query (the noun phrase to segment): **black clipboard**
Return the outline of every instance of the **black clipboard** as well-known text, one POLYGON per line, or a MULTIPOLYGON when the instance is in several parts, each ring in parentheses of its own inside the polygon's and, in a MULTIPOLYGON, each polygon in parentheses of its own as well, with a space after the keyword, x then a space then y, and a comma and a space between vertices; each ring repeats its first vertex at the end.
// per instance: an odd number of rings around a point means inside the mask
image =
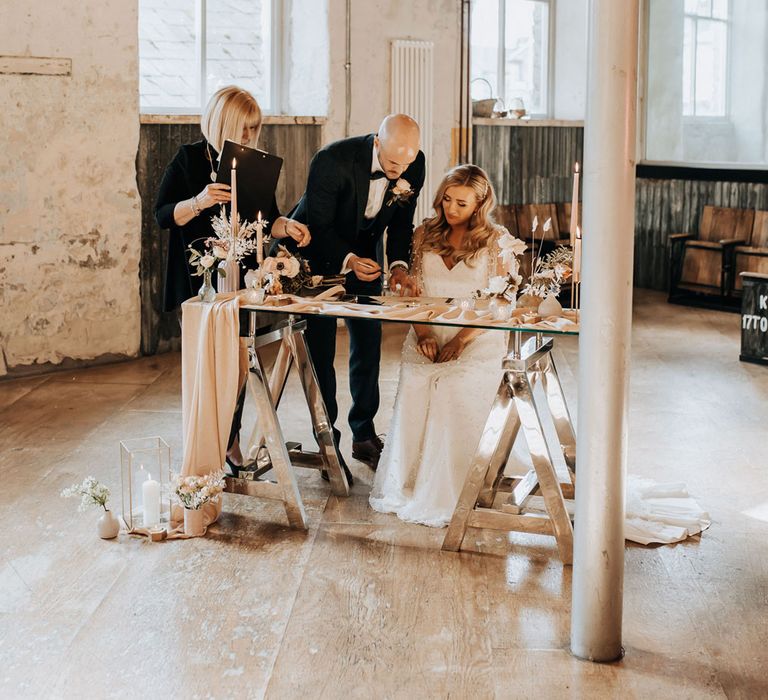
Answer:
POLYGON ((226 140, 220 158, 216 182, 231 185, 231 166, 234 158, 237 164, 237 184, 238 212, 240 219, 252 222, 256 220, 259 211, 264 219, 269 218, 283 161, 280 157, 226 140))

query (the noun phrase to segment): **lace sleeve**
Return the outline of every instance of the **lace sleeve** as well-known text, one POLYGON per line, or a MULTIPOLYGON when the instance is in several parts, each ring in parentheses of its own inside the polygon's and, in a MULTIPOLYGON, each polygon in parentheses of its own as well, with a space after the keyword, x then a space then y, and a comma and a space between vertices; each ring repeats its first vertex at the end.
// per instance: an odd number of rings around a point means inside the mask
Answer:
POLYGON ((488 248, 489 252, 488 261, 488 278, 496 276, 503 276, 507 275, 509 271, 501 256, 501 249, 499 243, 499 238, 509 232, 506 228, 499 225, 489 241, 488 248))
POLYGON ((410 266, 411 274, 417 282, 420 289, 424 290, 423 277, 423 267, 422 263, 423 257, 422 245, 423 241, 424 227, 422 223, 414 232, 412 243, 410 266))

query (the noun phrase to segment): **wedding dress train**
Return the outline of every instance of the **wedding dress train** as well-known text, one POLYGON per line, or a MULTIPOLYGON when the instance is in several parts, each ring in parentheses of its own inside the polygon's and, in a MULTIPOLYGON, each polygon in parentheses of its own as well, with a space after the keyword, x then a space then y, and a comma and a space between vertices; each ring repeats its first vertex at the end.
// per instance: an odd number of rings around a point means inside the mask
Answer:
MULTIPOLYGON (((403 345, 398 387, 392 420, 369 499, 372 509, 385 513, 394 513, 402 520, 434 527, 444 527, 449 523, 461 492, 501 378, 501 358, 506 350, 507 332, 488 330, 469 343, 457 361, 433 363, 417 352, 415 332, 411 329, 403 345)), ((625 538, 644 544, 677 542, 706 529, 710 523, 709 515, 689 495, 681 483, 661 484, 631 476, 627 480, 625 538)), ((474 264, 459 263, 449 270, 440 256, 433 252, 425 252, 421 261, 424 295, 435 297, 468 297, 476 290, 487 287, 491 263, 487 249, 481 253, 474 264)), ((524 474, 532 467, 521 431, 508 464, 508 472, 524 474)), ((431 326, 440 348, 458 332, 457 327, 431 326)))

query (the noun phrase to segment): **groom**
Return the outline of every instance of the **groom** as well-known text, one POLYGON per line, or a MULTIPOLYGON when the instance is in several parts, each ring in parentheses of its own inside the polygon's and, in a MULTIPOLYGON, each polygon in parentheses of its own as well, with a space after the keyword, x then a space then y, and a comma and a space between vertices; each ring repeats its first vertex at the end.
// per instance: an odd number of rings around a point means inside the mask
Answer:
MULTIPOLYGON (((407 274, 416 204, 425 176, 425 156, 419 149, 420 127, 411 117, 400 114, 386 116, 376 134, 344 139, 322 148, 311 161, 306 190, 290 217, 307 224, 313 237, 306 253, 314 274, 333 275, 346 274, 346 292, 358 295, 377 295, 382 293, 382 238, 385 230, 390 287, 404 294, 416 294, 416 282, 407 274)), ((381 321, 346 319, 350 343, 349 376, 352 405, 348 418, 353 438, 352 456, 376 470, 383 445, 374 428, 374 418, 379 406, 378 383, 381 347, 381 321)), ((335 426, 338 413, 334 364, 336 340, 336 319, 308 316, 306 338, 337 445, 341 434, 335 426)))

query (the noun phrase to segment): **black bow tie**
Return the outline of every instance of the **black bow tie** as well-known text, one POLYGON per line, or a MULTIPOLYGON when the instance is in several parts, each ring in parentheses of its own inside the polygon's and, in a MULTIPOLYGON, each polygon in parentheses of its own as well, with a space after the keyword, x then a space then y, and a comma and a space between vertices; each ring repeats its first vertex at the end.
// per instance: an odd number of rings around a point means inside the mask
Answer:
POLYGON ((370 178, 371 180, 375 180, 383 178, 387 177, 386 176, 386 174, 382 171, 378 171, 371 173, 370 178))

